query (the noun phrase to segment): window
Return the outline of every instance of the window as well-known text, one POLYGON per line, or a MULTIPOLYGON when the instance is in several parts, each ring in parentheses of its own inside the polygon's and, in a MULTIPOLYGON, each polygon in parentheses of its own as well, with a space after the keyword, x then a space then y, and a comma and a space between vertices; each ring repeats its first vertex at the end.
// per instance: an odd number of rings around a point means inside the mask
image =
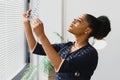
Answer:
POLYGON ((25 43, 24 28, 22 22, 22 16, 21 16, 24 10, 24 0, 0 0, 0 80, 11 80, 14 76, 20 72, 25 65, 26 64, 25 61, 25 43))

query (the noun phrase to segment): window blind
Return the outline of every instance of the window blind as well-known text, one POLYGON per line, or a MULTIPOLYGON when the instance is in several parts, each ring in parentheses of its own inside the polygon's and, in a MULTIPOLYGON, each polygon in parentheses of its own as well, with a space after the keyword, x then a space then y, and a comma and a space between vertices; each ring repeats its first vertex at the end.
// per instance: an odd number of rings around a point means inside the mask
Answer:
POLYGON ((16 75, 17 75, 18 71, 19 73, 25 65, 25 49, 24 28, 22 22, 22 14, 24 11, 24 0, 0 0, 0 80, 10 80, 16 75))

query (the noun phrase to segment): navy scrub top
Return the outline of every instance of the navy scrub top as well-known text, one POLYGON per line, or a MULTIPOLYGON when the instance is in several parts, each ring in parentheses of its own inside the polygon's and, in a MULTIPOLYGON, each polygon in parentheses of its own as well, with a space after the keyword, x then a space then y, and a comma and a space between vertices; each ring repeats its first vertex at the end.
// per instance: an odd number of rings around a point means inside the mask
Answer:
MULTIPOLYGON (((91 76, 93 75, 94 71, 96 68, 98 61, 98 54, 95 48, 92 47, 89 43, 85 46, 75 51, 70 54, 69 53, 69 52, 71 48, 74 43, 75 42, 68 42, 68 43, 52 44, 52 45, 54 48, 58 53, 64 60, 60 67, 59 71, 57 72, 56 73, 56 80, 90 80, 91 76)), ((41 55, 46 55, 41 45, 42 44, 37 43, 37 44, 33 52, 34 54, 41 55)))

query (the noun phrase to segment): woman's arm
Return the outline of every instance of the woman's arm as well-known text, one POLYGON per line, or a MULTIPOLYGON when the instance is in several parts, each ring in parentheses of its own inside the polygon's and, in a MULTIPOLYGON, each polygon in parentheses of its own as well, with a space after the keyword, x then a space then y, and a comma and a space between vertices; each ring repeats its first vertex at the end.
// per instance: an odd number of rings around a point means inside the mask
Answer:
POLYGON ((30 22, 27 18, 29 17, 31 10, 28 11, 24 13, 23 14, 23 22, 25 30, 25 32, 28 44, 30 51, 31 52, 32 52, 36 44, 36 41, 33 35, 31 28, 30 22))
POLYGON ((43 24, 39 19, 35 19, 33 24, 32 25, 33 30, 36 35, 41 42, 41 44, 46 54, 51 62, 55 69, 56 71, 58 69, 61 62, 62 62, 62 58, 60 56, 53 47, 46 36, 44 32, 44 29, 43 24))

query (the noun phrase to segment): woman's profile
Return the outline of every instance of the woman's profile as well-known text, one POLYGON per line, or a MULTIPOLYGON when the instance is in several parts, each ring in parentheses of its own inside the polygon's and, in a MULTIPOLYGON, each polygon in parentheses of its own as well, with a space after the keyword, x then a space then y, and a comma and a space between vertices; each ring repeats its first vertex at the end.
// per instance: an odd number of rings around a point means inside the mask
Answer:
MULTIPOLYGON (((110 22, 107 16, 104 16, 96 17, 90 14, 83 14, 79 16, 75 19, 73 20, 68 29, 68 33, 69 32, 74 35, 75 39, 75 41, 73 42, 62 43, 56 44, 51 44, 44 31, 44 26, 43 22, 40 19, 36 18, 31 25, 29 21, 27 18, 29 17, 31 10, 28 11, 24 13, 23 14, 23 24, 24 22, 26 36, 29 48, 32 54, 43 55, 49 56, 48 57, 50 61, 54 67, 56 72, 56 80, 90 80, 97 66, 98 60, 98 53, 96 50, 88 41, 90 37, 93 37, 97 39, 102 39, 107 36, 110 31, 111 31, 110 22), (37 37, 41 43, 41 44, 36 41, 33 35, 33 31, 37 37)), ((51 27, 50 25, 49 27, 51 27)))

